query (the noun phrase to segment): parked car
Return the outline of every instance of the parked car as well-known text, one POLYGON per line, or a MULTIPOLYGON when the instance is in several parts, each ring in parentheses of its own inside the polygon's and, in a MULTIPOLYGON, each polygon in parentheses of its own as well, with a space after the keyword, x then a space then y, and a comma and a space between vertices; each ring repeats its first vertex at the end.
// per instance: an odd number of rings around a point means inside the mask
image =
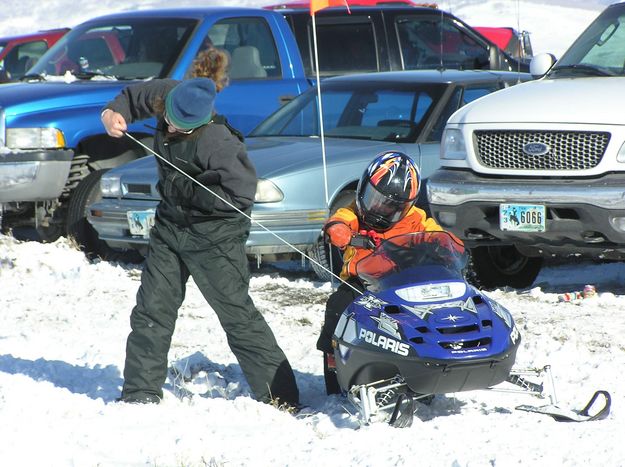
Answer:
POLYGON ((561 257, 581 257, 616 260, 625 260, 625 93, 625 47, 625 2, 608 6, 581 34, 555 64, 551 54, 538 54, 531 62, 532 73, 542 78, 485 98, 462 109, 450 118, 445 131, 440 170, 433 175, 428 186, 431 209, 439 222, 470 244, 475 269, 481 272, 482 285, 490 287, 503 286, 528 287, 539 273, 544 258, 561 257))
POLYGON ((69 31, 69 28, 59 28, 32 33, 0 38, 0 83, 19 80, 34 63, 55 43, 69 31))
MULTIPOLYGON (((249 155, 257 170, 259 181, 252 218, 302 251, 308 251, 324 265, 329 265, 329 253, 320 241, 320 230, 329 213, 351 202, 358 182, 365 168, 378 153, 387 150, 397 150, 409 154, 420 166, 424 182, 439 165, 439 145, 443 129, 448 117, 461 106, 485 95, 528 79, 529 75, 506 72, 468 71, 407 71, 351 75, 324 79, 321 84, 328 194, 326 199, 316 89, 307 91, 277 111, 258 126, 246 139, 249 155)), ((102 199, 88 207, 88 219, 99 234, 99 238, 115 249, 144 249, 148 241, 150 222, 159 199, 156 187, 157 173, 155 159, 149 156, 111 170, 103 176, 100 184, 102 199)), ((293 249, 254 223, 246 249, 250 255, 293 253, 293 249)), ((330 277, 322 269, 312 264, 321 278, 330 277)), ((425 188, 419 203, 425 208, 425 188)), ((341 263, 333 260, 335 267, 341 263)))

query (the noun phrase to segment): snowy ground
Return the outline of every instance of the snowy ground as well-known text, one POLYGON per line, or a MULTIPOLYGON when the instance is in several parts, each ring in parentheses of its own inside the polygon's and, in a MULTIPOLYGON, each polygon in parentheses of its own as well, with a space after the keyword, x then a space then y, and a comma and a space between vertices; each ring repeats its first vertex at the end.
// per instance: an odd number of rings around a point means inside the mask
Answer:
POLYGON ((625 400, 622 371, 625 366, 625 265, 618 263, 598 265, 584 263, 547 267, 529 291, 496 290, 490 294, 512 311, 524 337, 516 360, 519 366, 552 365, 560 405, 580 409, 596 389, 606 389, 613 395, 613 411, 607 420, 576 424, 557 423, 550 417, 513 410, 516 405, 547 403, 529 396, 482 391, 437 396, 431 406, 420 406, 413 427, 399 430, 382 424, 362 427, 343 408, 345 402, 338 396, 324 396, 320 354, 313 349, 331 284, 316 282, 307 271, 276 271, 268 267, 255 272, 251 285, 253 299, 272 327, 295 370, 303 401, 319 412, 314 418, 298 419, 251 399, 240 369, 229 350, 217 320, 192 283, 180 315, 170 354, 170 362, 203 364, 207 371, 196 377, 190 387, 197 395, 191 400, 179 400, 167 385, 163 403, 158 406, 137 406, 115 403, 121 387, 125 340, 140 275, 140 266, 88 261, 64 239, 52 244, 18 241, 8 236, 0 236, 0 309, 3 315, 0 331, 0 466, 145 466, 420 465, 441 466, 574 465, 625 466, 623 407, 625 400), (587 281, 596 284, 600 296, 576 304, 558 302, 557 293, 579 289, 587 281))
MULTIPOLYGON (((482 391, 436 397, 432 405, 420 407, 413 427, 401 430, 379 424, 362 428, 343 408, 343 399, 324 395, 320 354, 313 349, 331 285, 314 281, 308 272, 275 272, 267 267, 255 273, 251 286, 254 300, 267 319, 295 369, 303 401, 320 412, 317 416, 301 420, 250 399, 240 368, 229 351, 218 322, 192 283, 180 316, 170 355, 171 362, 203 365, 208 370, 196 378, 190 389, 201 395, 181 402, 167 386, 163 403, 158 406, 129 406, 113 402, 119 394, 130 312, 139 283, 140 267, 102 262, 90 263, 65 240, 45 245, 0 236, 0 466, 181 466, 384 465, 469 466, 621 466, 625 465, 623 407, 625 400, 622 371, 625 366, 625 265, 576 263, 545 268, 530 291, 492 291, 492 296, 511 309, 524 337, 517 358, 518 366, 552 365, 561 404, 580 409, 596 389, 609 390, 613 399, 612 415, 605 421, 565 425, 545 416, 513 410, 517 404, 547 403, 524 396, 482 391), (579 290, 589 281, 597 286, 599 297, 575 303, 558 303, 557 293, 579 290)), ((531 31, 535 52, 549 51, 559 56, 588 23, 611 1, 601 0, 451 0, 438 3, 473 25, 513 26, 531 31)), ((65 0, 4 0, 0 24, 0 36, 59 26, 72 26, 91 17, 119 10, 171 6, 169 1, 82 0, 79 8, 65 0)), ((227 4, 261 6, 275 1, 235 0, 227 4)), ((180 0, 176 5, 198 4, 190 0, 180 0)), ((225 3, 206 0, 205 5, 225 3)))

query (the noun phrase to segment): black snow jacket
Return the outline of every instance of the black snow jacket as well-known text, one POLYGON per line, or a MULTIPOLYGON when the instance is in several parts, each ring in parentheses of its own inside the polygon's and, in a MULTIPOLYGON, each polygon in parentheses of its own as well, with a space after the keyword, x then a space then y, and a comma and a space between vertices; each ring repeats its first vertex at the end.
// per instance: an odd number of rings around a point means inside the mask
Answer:
POLYGON ((158 187, 162 200, 157 210, 159 216, 181 225, 187 225, 212 219, 232 217, 241 215, 227 203, 229 203, 249 215, 253 205, 257 181, 255 169, 248 157, 241 134, 228 125, 224 117, 215 114, 212 120, 189 135, 169 134, 162 115, 157 115, 158 102, 163 103, 167 94, 179 81, 164 79, 130 85, 105 107, 120 113, 128 123, 156 116, 158 121, 153 150, 188 175, 197 180, 224 200, 221 200, 157 157, 159 169, 159 182, 158 187))

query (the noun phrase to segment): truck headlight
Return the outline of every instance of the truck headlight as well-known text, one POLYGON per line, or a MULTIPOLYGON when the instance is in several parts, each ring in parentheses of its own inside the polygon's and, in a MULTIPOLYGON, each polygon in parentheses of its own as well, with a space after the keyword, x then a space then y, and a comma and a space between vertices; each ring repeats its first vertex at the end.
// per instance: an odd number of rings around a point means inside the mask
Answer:
POLYGON ((103 197, 119 197, 122 195, 121 184, 120 176, 115 174, 108 175, 106 174, 101 177, 100 183, 100 188, 103 197))
POLYGON ((269 180, 263 179, 259 179, 257 185, 255 197, 255 202, 260 203, 266 203, 279 202, 283 200, 284 196, 282 192, 274 183, 269 180))
POLYGON ((464 160, 467 156, 465 142, 461 130, 453 128, 446 128, 443 135, 441 147, 441 159, 464 160))
POLYGON ((13 149, 56 149, 65 147, 65 141, 63 133, 59 130, 55 128, 6 128, 6 147, 13 149))
POLYGON ((623 143, 620 148, 616 158, 617 162, 621 163, 625 163, 625 143, 623 143))

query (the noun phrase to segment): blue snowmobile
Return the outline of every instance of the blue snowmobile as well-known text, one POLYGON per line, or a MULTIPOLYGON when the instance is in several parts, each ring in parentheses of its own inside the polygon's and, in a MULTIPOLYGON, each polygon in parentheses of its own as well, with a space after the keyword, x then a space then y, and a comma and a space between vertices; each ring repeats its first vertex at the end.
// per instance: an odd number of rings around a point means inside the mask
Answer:
MULTIPOLYGON (((371 254, 357 264, 357 273, 366 290, 351 303, 343 313, 334 332, 333 341, 337 380, 341 389, 359 410, 361 420, 366 423, 382 417, 394 426, 407 426, 411 424, 418 400, 427 401, 437 394, 492 388, 502 382, 509 381, 534 394, 543 393, 543 387, 511 372, 521 338, 510 311, 468 283, 463 276, 469 258, 462 245, 446 232, 419 232, 399 236, 383 241, 371 254)), ((357 242, 368 241, 360 237, 357 242)))

